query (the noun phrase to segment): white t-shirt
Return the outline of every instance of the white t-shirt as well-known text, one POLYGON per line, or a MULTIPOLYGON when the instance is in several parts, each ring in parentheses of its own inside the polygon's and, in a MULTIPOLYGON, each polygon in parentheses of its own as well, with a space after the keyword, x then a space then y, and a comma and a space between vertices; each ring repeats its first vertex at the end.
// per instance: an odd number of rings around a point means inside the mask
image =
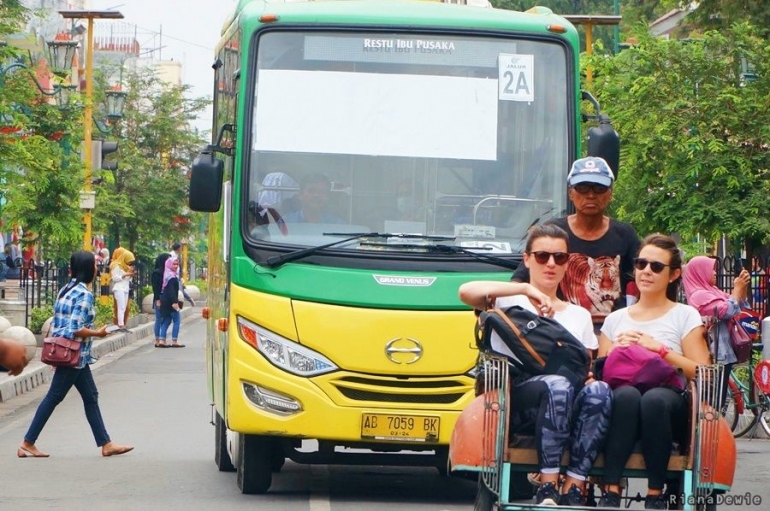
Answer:
POLYGON ((620 309, 607 316, 601 330, 611 342, 615 342, 618 335, 629 330, 638 330, 649 335, 657 341, 667 346, 671 350, 683 356, 681 340, 695 328, 702 326, 702 319, 699 312, 693 307, 685 304, 678 303, 661 317, 648 321, 637 321, 630 317, 628 308, 620 309))
MULTIPOLYGON (((557 321, 577 339, 583 343, 587 349, 598 349, 598 342, 594 330, 591 315, 586 309, 568 302, 564 310, 555 312, 553 319, 557 321)), ((513 306, 519 306, 526 310, 537 314, 538 312, 526 296, 522 295, 509 296, 497 298, 495 307, 503 309, 513 306)), ((494 331, 490 339, 492 348, 497 352, 515 358, 511 351, 494 331)))
POLYGON ((112 288, 112 292, 118 291, 128 293, 130 289, 130 283, 131 277, 127 277, 127 272, 124 271, 120 266, 116 266, 111 272, 111 279, 113 283, 112 288))

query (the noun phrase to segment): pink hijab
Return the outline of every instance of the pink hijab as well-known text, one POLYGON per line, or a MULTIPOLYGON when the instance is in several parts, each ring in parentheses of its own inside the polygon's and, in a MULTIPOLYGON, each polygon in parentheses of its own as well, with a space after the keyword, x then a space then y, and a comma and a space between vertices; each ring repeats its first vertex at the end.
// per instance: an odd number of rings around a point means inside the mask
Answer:
POLYGON ((174 261, 178 261, 178 258, 174 257, 169 257, 166 261, 164 267, 164 271, 161 292, 165 289, 169 281, 173 278, 177 278, 178 276, 177 269, 174 269, 173 266, 174 261))
POLYGON ((716 316, 720 317, 726 313, 730 295, 710 283, 714 270, 716 260, 706 256, 696 256, 683 267, 683 285, 688 304, 696 308, 702 316, 716 316))

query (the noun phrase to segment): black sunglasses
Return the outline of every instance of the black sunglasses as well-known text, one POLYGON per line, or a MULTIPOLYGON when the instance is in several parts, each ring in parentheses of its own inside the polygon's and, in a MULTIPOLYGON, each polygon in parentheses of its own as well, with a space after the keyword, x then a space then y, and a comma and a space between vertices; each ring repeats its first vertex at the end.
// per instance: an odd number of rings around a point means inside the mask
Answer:
POLYGON ((576 192, 582 195, 588 194, 590 190, 597 195, 601 195, 605 193, 609 190, 609 187, 607 186, 596 184, 578 184, 573 186, 576 192))
POLYGON ((553 257, 555 264, 561 266, 567 263, 569 259, 569 253, 561 252, 555 252, 555 253, 543 251, 536 251, 534 252, 529 252, 529 254, 533 256, 538 264, 547 264, 550 258, 553 257))
POLYGON ((634 261, 634 267, 638 270, 643 270, 649 265, 652 272, 657 274, 662 272, 665 267, 670 267, 670 265, 657 261, 650 261, 644 258, 635 258, 634 261))

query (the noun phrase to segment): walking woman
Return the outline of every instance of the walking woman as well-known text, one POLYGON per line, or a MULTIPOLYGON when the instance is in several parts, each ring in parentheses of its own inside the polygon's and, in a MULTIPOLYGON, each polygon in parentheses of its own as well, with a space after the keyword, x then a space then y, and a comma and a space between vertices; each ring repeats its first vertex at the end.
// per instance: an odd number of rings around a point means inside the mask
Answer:
POLYGON ((161 311, 161 296, 165 266, 166 261, 172 256, 168 253, 162 253, 156 257, 153 271, 151 275, 151 283, 153 291, 153 307, 155 314, 154 332, 155 338, 155 347, 162 348, 168 347, 165 341, 165 337, 161 337, 161 328, 163 317, 161 311))
POLYGON ((48 457, 48 454, 37 449, 35 443, 48 420, 59 403, 64 399, 71 387, 75 386, 82 398, 86 416, 97 444, 101 449, 102 456, 120 455, 131 451, 134 447, 115 444, 110 438, 105 427, 98 404, 98 392, 89 365, 93 360, 91 356, 92 337, 103 337, 107 335, 106 327, 96 330, 92 327, 95 315, 93 294, 90 290, 96 271, 96 265, 93 253, 82 251, 73 254, 70 263, 72 279, 60 292, 55 303, 52 336, 61 337, 80 341, 80 364, 76 367, 56 367, 48 392, 40 404, 17 452, 17 457, 48 457))
POLYGON ((180 285, 178 275, 179 259, 175 257, 170 257, 165 263, 160 302, 162 319, 163 317, 160 333, 160 338, 164 345, 169 325, 173 322, 171 348, 181 348, 186 346, 178 342, 178 338, 180 327, 180 302, 178 298, 180 289, 180 285))
MULTIPOLYGON (((606 319, 600 333, 599 357, 605 356, 618 346, 639 345, 657 354, 670 364, 681 369, 688 379, 694 378, 698 366, 710 364, 710 356, 703 335, 704 331, 700 314, 694 307, 676 302, 682 270, 681 254, 674 239, 661 234, 652 234, 643 240, 638 257, 634 260, 635 282, 640 294, 639 301, 632 306, 612 312, 606 319)), ((605 471, 604 480, 607 486, 598 507, 620 507, 620 483, 623 470, 637 440, 641 438, 648 479, 645 509, 667 509, 667 501, 663 493, 672 442, 684 440, 687 430, 687 400, 683 394, 666 387, 653 388, 642 395, 636 387, 625 386, 614 389, 611 423, 605 449, 605 471)))
POLYGON ((118 331, 126 332, 126 324, 128 317, 128 300, 131 280, 134 274, 133 265, 135 261, 133 253, 125 249, 119 252, 117 248, 113 260, 110 265, 111 280, 113 284, 112 290, 114 301, 116 305, 114 322, 119 326, 118 331))
MULTIPOLYGON (((590 378, 578 393, 566 377, 559 375, 542 375, 511 382, 513 431, 534 434, 538 448, 539 476, 540 485, 535 498, 538 505, 585 506, 583 494, 588 473, 602 448, 609 423, 612 404, 612 392, 606 383, 590 378), (562 456, 569 446, 570 459, 565 481, 560 493, 558 489, 559 476, 562 456)), ((477 281, 464 284, 459 289, 460 300, 477 309, 485 309, 488 300, 494 300, 497 308, 505 308, 516 305, 540 315, 551 316, 563 326, 590 351, 598 347, 590 312, 580 306, 563 301, 557 297, 558 287, 565 274, 569 257, 567 232, 553 224, 537 224, 530 229, 522 261, 530 271, 530 283, 477 281)), ((497 335, 493 335, 491 341, 493 350, 506 355, 513 355, 497 335)))

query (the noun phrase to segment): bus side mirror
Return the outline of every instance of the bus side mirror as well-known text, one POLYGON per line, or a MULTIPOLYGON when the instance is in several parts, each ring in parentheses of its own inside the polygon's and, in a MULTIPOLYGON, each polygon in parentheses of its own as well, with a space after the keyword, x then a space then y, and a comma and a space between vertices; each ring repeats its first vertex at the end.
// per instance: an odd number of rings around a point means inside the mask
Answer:
POLYGON ((587 141, 587 155, 600 157, 604 159, 613 171, 617 180, 619 171, 620 151, 620 139, 618 134, 614 129, 610 120, 606 115, 601 114, 599 120, 599 126, 588 128, 587 141))
POLYGON ((221 204, 224 170, 224 162, 214 157, 213 148, 210 146, 200 152, 193 162, 191 167, 189 193, 189 206, 193 211, 206 212, 215 212, 219 211, 221 204))

